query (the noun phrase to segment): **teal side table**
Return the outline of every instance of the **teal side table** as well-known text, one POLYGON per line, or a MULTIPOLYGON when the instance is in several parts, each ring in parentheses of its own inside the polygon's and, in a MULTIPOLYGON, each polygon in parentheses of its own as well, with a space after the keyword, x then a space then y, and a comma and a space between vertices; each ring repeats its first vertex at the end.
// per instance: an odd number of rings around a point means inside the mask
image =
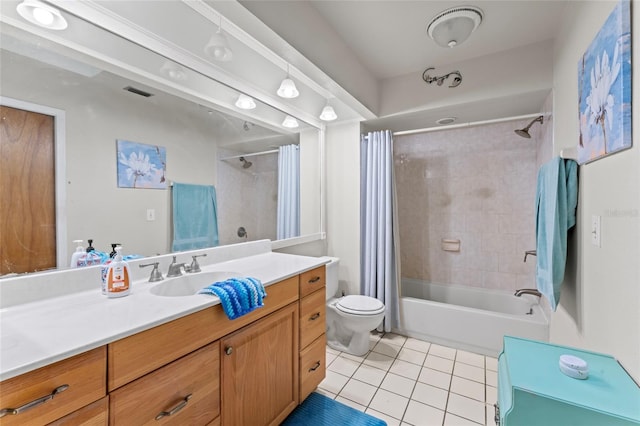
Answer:
POLYGON ((611 356, 543 342, 505 336, 503 349, 498 360, 498 403, 496 407, 496 422, 501 426, 533 426, 538 425, 551 426, 555 425, 598 426, 640 425, 640 388, 615 359, 611 356), (560 371, 558 363, 560 356, 566 354, 576 356, 585 360, 589 368, 589 377, 585 380, 574 379, 565 375, 560 371))

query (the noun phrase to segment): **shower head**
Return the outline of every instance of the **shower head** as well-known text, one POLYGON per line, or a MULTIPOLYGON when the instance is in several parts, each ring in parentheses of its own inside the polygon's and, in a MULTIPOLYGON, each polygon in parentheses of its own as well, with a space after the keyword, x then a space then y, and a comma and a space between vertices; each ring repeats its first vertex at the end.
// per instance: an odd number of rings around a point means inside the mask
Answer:
POLYGON ((543 117, 544 116, 540 115, 529 123, 525 128, 515 130, 515 133, 522 137, 527 139, 531 138, 531 135, 529 134, 529 130, 532 125, 536 122, 540 122, 542 125, 543 121, 543 117))
POLYGON ((243 163, 242 167, 245 169, 246 169, 252 166, 252 162, 247 161, 244 157, 240 157, 239 160, 243 163))

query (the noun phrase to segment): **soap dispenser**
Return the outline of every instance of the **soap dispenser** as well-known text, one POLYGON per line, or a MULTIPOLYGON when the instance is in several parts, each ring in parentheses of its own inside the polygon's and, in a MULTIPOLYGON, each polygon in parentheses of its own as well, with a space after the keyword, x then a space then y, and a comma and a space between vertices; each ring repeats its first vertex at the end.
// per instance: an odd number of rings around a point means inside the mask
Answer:
POLYGON ((117 253, 110 264, 109 263, 106 279, 106 293, 107 297, 112 298, 127 296, 130 292, 130 271, 128 263, 124 261, 121 252, 122 246, 118 246, 113 249, 117 253))
POLYGON ((72 255, 70 263, 70 268, 77 268, 85 265, 86 252, 82 245, 83 240, 74 240, 73 242, 77 244, 76 250, 72 255))

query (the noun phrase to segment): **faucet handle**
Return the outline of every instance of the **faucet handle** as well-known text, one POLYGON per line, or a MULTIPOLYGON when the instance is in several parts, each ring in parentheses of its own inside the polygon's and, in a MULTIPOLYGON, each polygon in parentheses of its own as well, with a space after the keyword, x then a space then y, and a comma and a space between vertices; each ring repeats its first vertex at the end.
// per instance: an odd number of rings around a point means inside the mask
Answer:
POLYGON ((201 272, 201 269, 199 264, 197 260, 198 257, 205 257, 208 255, 205 253, 203 254, 197 255, 193 255, 191 264, 189 268, 189 272, 193 273, 197 272, 201 272))
POLYGON ((163 280, 164 278, 158 267, 159 266, 159 262, 153 262, 155 263, 145 264, 140 264, 139 267, 141 268, 151 266, 153 266, 148 282, 155 282, 163 280))

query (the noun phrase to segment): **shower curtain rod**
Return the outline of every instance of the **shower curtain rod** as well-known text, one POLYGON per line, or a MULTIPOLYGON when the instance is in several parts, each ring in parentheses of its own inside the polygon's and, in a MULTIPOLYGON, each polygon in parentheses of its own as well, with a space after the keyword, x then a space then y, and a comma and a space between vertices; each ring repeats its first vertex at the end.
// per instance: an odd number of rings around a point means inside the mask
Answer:
POLYGON ((499 123, 537 117, 541 115, 546 115, 543 113, 533 113, 524 115, 495 119, 448 125, 426 128, 411 130, 393 132, 393 136, 409 135, 443 130, 470 127, 479 125, 499 123))
POLYGON ((270 154, 274 153, 278 153, 280 151, 277 149, 273 149, 275 150, 271 150, 253 153, 249 153, 232 156, 227 157, 219 158, 220 161, 225 160, 236 159, 242 157, 246 157, 262 155, 270 154))

